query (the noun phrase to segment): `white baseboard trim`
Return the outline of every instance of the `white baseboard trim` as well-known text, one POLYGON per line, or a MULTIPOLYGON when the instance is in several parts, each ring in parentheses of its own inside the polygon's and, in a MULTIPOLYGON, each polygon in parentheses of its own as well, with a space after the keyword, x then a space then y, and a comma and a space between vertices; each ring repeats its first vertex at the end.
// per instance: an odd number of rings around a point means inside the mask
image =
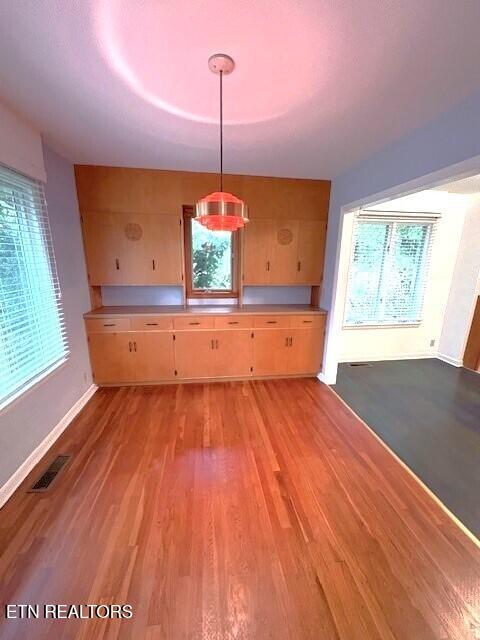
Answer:
POLYGON ((437 358, 443 361, 456 367, 462 367, 463 365, 463 361, 455 358, 453 358, 445 354, 437 353, 437 358))
POLYGON ((339 363, 364 362, 371 362, 393 360, 423 359, 432 358, 437 358, 437 352, 418 352, 420 353, 415 353, 388 355, 377 355, 370 357, 364 355, 347 359, 343 358, 339 360, 339 363))
POLYGON ((31 471, 40 460, 47 452, 75 417, 99 388, 93 384, 88 389, 67 412, 40 444, 34 450, 0 489, 0 508, 5 504, 10 497, 31 471))

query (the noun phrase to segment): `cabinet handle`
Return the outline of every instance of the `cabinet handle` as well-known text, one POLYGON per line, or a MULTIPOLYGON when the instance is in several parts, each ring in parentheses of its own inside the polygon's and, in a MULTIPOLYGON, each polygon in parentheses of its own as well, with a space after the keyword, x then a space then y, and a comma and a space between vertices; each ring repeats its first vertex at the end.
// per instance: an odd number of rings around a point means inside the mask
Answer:
POLYGON ((267 261, 266 266, 266 270, 269 271, 270 271, 270 261, 267 261))
POLYGON ((311 324, 312 322, 312 320, 303 320, 303 323, 306 324, 311 324))
POLYGON ((116 326, 116 323, 104 323, 103 326, 105 327, 109 327, 116 326))
POLYGON ((217 338, 215 341, 215 347, 217 350, 219 346, 219 342, 217 338))
POLYGON ((189 325, 199 325, 202 323, 200 322, 189 322, 189 325))
POLYGON ((289 344, 289 339, 290 338, 286 337, 285 342, 285 346, 287 347, 289 346, 288 342, 289 344))
POLYGON ((213 351, 214 347, 214 341, 212 338, 211 343, 211 348, 213 351))
POLYGON ((119 270, 120 268, 119 264, 119 260, 120 259, 116 258, 116 269, 119 270))
POLYGON ((146 326, 158 326, 158 323, 146 323, 146 326))
POLYGON ((274 321, 270 320, 271 321, 267 321, 267 324, 277 324, 278 321, 274 321))
POLYGON ((133 342, 129 341, 129 350, 131 353, 132 349, 132 343, 133 342))
POLYGON ((228 321, 228 324, 231 325, 236 325, 240 323, 237 321, 228 321))
POLYGON ((135 340, 133 343, 134 347, 134 350, 136 353, 137 349, 137 345, 135 340))
POLYGON ((298 261, 297 266, 297 271, 301 271, 301 263, 302 262, 298 261))
POLYGON ((291 337, 289 337, 289 346, 292 347, 293 342, 293 338, 291 337))
POLYGON ((155 261, 156 260, 152 259, 152 269, 155 270, 156 268, 155 261))

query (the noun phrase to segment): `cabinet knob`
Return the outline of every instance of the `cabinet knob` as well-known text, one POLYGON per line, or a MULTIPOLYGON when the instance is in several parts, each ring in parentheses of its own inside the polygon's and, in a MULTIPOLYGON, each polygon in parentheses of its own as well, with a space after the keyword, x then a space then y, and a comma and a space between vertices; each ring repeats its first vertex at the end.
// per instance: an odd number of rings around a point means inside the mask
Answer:
POLYGON ((152 259, 152 269, 155 270, 156 268, 155 261, 156 260, 152 259))
POLYGON ((129 351, 132 352, 132 343, 133 342, 129 341, 129 351))
POLYGON ((297 271, 301 271, 301 261, 298 261, 297 266, 297 271))
POLYGON ((119 260, 117 257, 115 261, 116 265, 116 269, 119 270, 120 268, 119 264, 119 260))
POLYGON ((270 271, 270 261, 267 261, 266 266, 266 270, 269 271, 270 271))

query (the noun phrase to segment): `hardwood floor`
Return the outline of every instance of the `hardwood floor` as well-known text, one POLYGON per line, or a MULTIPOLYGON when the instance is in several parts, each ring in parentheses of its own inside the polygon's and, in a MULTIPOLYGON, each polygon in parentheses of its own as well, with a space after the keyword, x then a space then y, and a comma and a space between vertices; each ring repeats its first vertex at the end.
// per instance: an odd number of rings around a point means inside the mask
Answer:
POLYGON ((0 512, 0 586, 2 603, 130 603, 135 614, 131 620, 0 620, 1 639, 126 638, 130 639, 375 640, 473 640, 480 637, 480 551, 328 388, 312 379, 100 389, 42 463, 0 512), (43 495, 24 492, 45 465, 59 452, 73 453, 73 459, 51 490, 43 495))

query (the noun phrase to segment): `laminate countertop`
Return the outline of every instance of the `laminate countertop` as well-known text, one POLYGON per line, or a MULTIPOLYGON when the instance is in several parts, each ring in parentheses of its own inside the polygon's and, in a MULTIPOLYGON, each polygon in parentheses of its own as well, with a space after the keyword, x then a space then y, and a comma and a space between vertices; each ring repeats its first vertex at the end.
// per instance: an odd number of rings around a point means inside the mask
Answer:
POLYGON ((259 315, 284 314, 315 314, 326 315, 326 310, 309 305, 285 305, 275 304, 273 305, 244 305, 241 307, 234 305, 194 305, 186 306, 180 305, 176 306, 172 305, 144 306, 103 306, 84 314, 84 318, 109 318, 121 316, 155 316, 162 315, 177 316, 200 315, 231 315, 236 314, 259 315))

